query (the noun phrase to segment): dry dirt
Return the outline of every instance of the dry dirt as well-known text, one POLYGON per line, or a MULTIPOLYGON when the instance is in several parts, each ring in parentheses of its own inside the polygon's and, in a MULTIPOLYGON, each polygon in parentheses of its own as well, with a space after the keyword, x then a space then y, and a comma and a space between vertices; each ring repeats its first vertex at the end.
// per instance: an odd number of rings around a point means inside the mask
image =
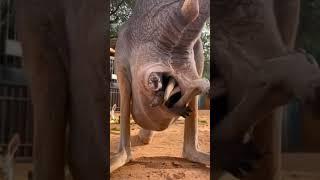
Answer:
MULTIPOLYGON (((199 179, 203 180, 210 179, 210 169, 200 164, 190 162, 181 158, 183 138, 183 132, 184 120, 179 120, 166 130, 161 132, 157 132, 155 135, 152 143, 148 145, 139 145, 137 138, 137 134, 140 129, 138 125, 132 123, 131 127, 132 153, 133 158, 132 162, 117 170, 111 174, 111 180, 117 180, 127 179, 136 180, 160 180, 164 179, 168 180, 175 179, 191 179, 189 180, 199 179)), ((293 154, 283 154, 282 165, 282 180, 320 180, 320 153, 309 154, 307 153, 297 153, 293 154)), ((210 151, 210 136, 209 111, 201 111, 199 115, 199 141, 201 150, 208 152, 210 151)), ((119 125, 115 124, 111 125, 110 146, 111 153, 116 152, 119 142, 119 125)), ((230 175, 227 174, 220 180, 237 180, 230 175)))
MULTIPOLYGON (((184 120, 178 120, 165 131, 156 133, 152 143, 148 145, 139 145, 136 134, 137 135, 139 128, 136 124, 132 124, 131 129, 132 149, 133 161, 111 174, 111 180, 133 180, 135 179, 140 180, 160 180, 164 179, 168 180, 173 179, 188 179, 193 180, 198 179, 205 180, 210 178, 210 169, 200 164, 193 163, 181 158, 183 138, 183 132, 184 120)), ((282 175, 283 176, 282 180, 320 180, 320 153, 297 153, 295 154, 284 154, 282 161, 283 166, 282 175)), ((209 152, 210 148, 209 127, 209 115, 208 111, 201 111, 199 118, 199 139, 201 151, 209 152)), ((17 163, 15 167, 15 180, 27 180, 27 172, 32 169, 31 163, 17 163)), ((116 152, 119 141, 119 125, 114 123, 111 127, 111 141, 110 148, 111 152, 116 152)), ((237 180, 229 175, 228 174, 220 180, 237 180)), ((67 180, 71 180, 70 176, 67 180)), ((1 176, 0 180, 4 179, 1 176)))
MULTIPOLYGON (((131 124, 131 130, 132 152, 133 160, 123 167, 122 167, 111 174, 111 180, 134 179, 141 180, 148 179, 153 180, 151 179, 159 180, 164 179, 168 180, 173 179, 188 179, 192 180, 199 179, 210 179, 210 169, 203 165, 197 163, 193 163, 181 158, 183 142, 183 134, 184 120, 181 119, 172 124, 168 129, 161 132, 156 132, 156 133, 151 143, 147 145, 142 145, 139 143, 137 135, 140 128, 137 124, 131 124)), ((200 149, 205 152, 210 152, 210 136, 209 111, 202 110, 199 114, 199 137, 200 149)), ((110 128, 111 132, 110 137, 110 152, 116 152, 119 142, 119 124, 113 124, 110 128)))

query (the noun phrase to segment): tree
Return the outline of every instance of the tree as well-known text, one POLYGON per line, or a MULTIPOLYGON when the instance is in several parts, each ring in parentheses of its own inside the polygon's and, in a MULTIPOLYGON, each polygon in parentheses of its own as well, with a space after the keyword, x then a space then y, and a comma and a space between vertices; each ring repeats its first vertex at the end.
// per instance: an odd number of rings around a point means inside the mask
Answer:
POLYGON ((134 7, 134 1, 132 0, 120 0, 122 1, 116 0, 111 0, 110 5, 110 38, 115 38, 117 37, 117 33, 121 25, 126 22, 130 15, 131 15, 133 7, 134 7))
POLYGON ((299 32, 297 40, 297 45, 295 46, 300 47, 306 49, 309 53, 313 55, 318 62, 319 64, 320 54, 320 36, 319 32, 320 26, 320 1, 316 0, 311 0, 307 1, 301 1, 301 10, 300 19, 299 32))
POLYGON ((210 18, 206 23, 204 27, 201 35, 201 39, 203 43, 204 50, 205 62, 204 66, 203 77, 210 79, 210 18))

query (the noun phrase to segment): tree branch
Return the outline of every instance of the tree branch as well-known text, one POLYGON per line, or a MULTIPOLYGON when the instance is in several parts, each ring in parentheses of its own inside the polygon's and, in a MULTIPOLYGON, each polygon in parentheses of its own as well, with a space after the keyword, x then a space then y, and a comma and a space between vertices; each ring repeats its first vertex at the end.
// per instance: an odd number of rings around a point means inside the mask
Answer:
POLYGON ((117 5, 119 6, 115 6, 117 7, 112 11, 111 9, 110 13, 110 16, 116 13, 124 2, 126 1, 124 0, 123 0, 117 5))

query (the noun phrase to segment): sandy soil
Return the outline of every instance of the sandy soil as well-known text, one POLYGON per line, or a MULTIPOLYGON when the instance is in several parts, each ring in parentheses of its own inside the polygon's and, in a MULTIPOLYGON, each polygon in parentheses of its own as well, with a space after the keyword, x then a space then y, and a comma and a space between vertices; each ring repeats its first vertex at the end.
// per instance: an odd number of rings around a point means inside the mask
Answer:
MULTIPOLYGON (((112 173, 111 178, 112 180, 133 179, 137 179, 141 180, 146 179, 155 179, 157 180, 164 179, 168 180, 173 179, 188 179, 192 180, 197 179, 210 179, 210 170, 209 168, 197 163, 193 163, 181 158, 183 142, 183 134, 184 120, 178 120, 166 130, 161 132, 156 132, 156 133, 151 144, 145 145, 141 145, 137 137, 140 127, 132 123, 131 128, 132 153, 133 159, 131 162, 112 173)), ((199 137, 200 149, 205 152, 210 152, 210 136, 209 111, 200 111, 199 116, 199 137)), ((111 129, 110 142, 111 153, 116 152, 119 142, 119 125, 114 124, 109 128, 111 129)))
MULTIPOLYGON (((139 180, 148 179, 190 179, 194 178, 199 179, 209 179, 209 170, 202 166, 197 164, 191 163, 180 158, 174 157, 162 157, 158 156, 154 157, 150 156, 151 157, 138 157, 132 162, 123 167, 116 171, 111 175, 112 179, 135 179, 139 180)), ((301 153, 295 154, 283 154, 283 169, 282 173, 283 177, 282 180, 320 180, 320 154, 318 153, 311 154, 301 153)), ((32 168, 30 163, 17 163, 15 167, 15 176, 14 180, 27 180, 27 172, 32 168)), ((225 175, 221 180, 237 180, 229 175, 225 175)), ((70 176, 65 180, 71 180, 70 176)), ((0 180, 4 180, 1 176, 0 180)), ((168 147, 163 149, 169 149, 168 147)))
MULTIPOLYGON (((205 180, 210 178, 210 172, 209 168, 197 163, 193 163, 181 158, 183 138, 183 132, 184 120, 178 120, 165 131, 156 133, 152 143, 148 145, 141 145, 138 140, 137 135, 140 127, 132 123, 131 130, 132 149, 133 161, 111 174, 111 179, 114 180, 130 179, 145 180, 160 180, 164 179, 168 180, 175 179, 188 179, 192 180, 197 179, 205 180)), ((297 153, 295 154, 284 154, 282 162, 283 166, 282 175, 283 176, 282 180, 320 180, 320 153, 309 154, 303 153, 297 153)), ((208 111, 201 111, 199 118, 199 140, 201 151, 209 152, 210 148, 209 129, 210 128, 208 111)), ((27 172, 32 169, 31 163, 17 163, 15 167, 15 180, 27 180, 27 172)), ((111 141, 110 148, 111 152, 116 152, 119 141, 119 124, 114 124, 110 126, 111 132, 111 141)), ((220 180, 236 180, 236 179, 227 174, 220 180)), ((67 179, 72 180, 69 176, 67 179)), ((0 180, 4 178, 0 177, 0 180)))
MULTIPOLYGON (((181 158, 183 138, 183 130, 184 122, 183 120, 179 120, 166 130, 162 132, 157 132, 151 144, 147 145, 140 145, 137 136, 137 134, 140 128, 136 124, 132 124, 131 129, 132 151, 133 161, 111 174, 111 180, 133 179, 142 180, 147 179, 153 180, 164 179, 168 180, 173 179, 199 179, 204 180, 210 177, 210 169, 200 164, 190 162, 181 158)), ((282 161, 282 180, 320 180, 320 153, 311 154, 303 153, 297 153, 293 154, 284 154, 282 161)), ((209 152, 210 140, 209 135, 210 131, 209 116, 208 111, 201 111, 199 118, 199 140, 201 151, 209 152)), ((119 141, 119 125, 111 125, 111 152, 116 152, 119 141)), ((237 179, 228 174, 221 178, 221 180, 235 180, 237 179)))

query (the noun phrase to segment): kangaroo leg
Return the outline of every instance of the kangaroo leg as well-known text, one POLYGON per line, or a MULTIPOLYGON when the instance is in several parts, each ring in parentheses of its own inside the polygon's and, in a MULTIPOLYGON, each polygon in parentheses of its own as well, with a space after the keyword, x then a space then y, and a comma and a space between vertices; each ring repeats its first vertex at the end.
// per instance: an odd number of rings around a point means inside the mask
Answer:
MULTIPOLYGON (((183 155, 183 157, 192 161, 202 163, 209 165, 210 163, 210 154, 199 151, 198 146, 198 97, 192 97, 198 94, 198 92, 197 91, 194 95, 192 91, 191 93, 190 91, 190 97, 189 97, 185 99, 190 99, 191 96, 192 98, 192 99, 189 104, 189 107, 191 110, 190 116, 187 117, 185 121, 184 134, 183 155)), ((194 56, 198 73, 201 77, 203 72, 204 62, 203 48, 201 40, 199 39, 196 43, 194 47, 194 56)), ((188 102, 186 100, 183 104, 188 102)))
POLYGON ((183 153, 183 157, 190 160, 190 161, 202 163, 208 165, 210 164, 210 154, 199 151, 198 144, 198 108, 197 97, 194 97, 190 103, 189 102, 189 107, 190 107, 192 111, 190 115, 190 116, 187 117, 185 121, 184 134, 183 153))
POLYGON ((269 180, 280 180, 281 156, 281 124, 282 120, 281 111, 276 110, 262 121, 258 123, 254 130, 253 135, 253 141, 259 149, 258 150, 264 154, 262 157, 261 161, 259 161, 257 165, 259 168, 256 169, 251 173, 243 179, 248 180, 262 179, 269 180))
POLYGON ((110 167, 110 172, 112 172, 125 164, 131 159, 130 138, 130 118, 131 90, 131 86, 128 78, 125 73, 127 72, 119 67, 117 73, 119 83, 120 95, 121 99, 120 100, 120 115, 121 118, 120 123, 120 141, 119 150, 117 154, 112 157, 111 156, 110 167))
MULTIPOLYGON (((33 168, 34 172, 33 177, 36 180, 49 180, 64 179, 64 163, 65 165, 64 155, 66 119, 65 116, 67 87, 66 76, 62 62, 64 54, 53 45, 57 44, 56 40, 66 39, 59 33, 61 29, 54 28, 62 28, 50 21, 48 16, 38 12, 46 11, 42 5, 36 6, 32 3, 23 3, 26 1, 17 1, 17 18, 18 34, 19 38, 22 43, 24 60, 27 74, 30 81, 31 95, 33 103, 34 115, 33 155, 33 168)), ((53 14, 53 17, 60 17, 57 15, 53 14)), ((64 40, 59 43, 64 44, 64 40)), ((58 23, 58 18, 56 19, 58 23)))
POLYGON ((69 158, 70 170, 75 180, 100 179, 106 179, 108 169, 106 164, 108 148, 107 143, 108 132, 106 119, 108 111, 106 106, 107 100, 106 96, 108 77, 106 72, 105 41, 104 23, 106 18, 104 17, 105 11, 104 7, 105 1, 98 0, 93 3, 87 3, 84 1, 64 1, 64 7, 66 31, 68 35, 68 47, 70 62, 68 65, 69 75, 66 79, 69 80, 68 98, 70 106, 70 123, 69 144, 70 150, 69 158))

